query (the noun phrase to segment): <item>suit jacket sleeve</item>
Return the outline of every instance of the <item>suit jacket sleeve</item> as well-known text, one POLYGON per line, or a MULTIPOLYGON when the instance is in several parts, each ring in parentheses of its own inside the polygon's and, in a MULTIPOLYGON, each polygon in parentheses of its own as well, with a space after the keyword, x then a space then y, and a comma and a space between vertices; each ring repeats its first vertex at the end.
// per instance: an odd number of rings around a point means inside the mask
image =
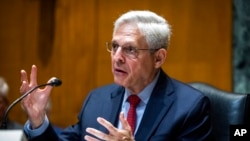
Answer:
POLYGON ((28 140, 31 141, 45 141, 43 140, 48 139, 52 141, 52 140, 55 141, 59 141, 59 139, 51 125, 52 124, 50 124, 43 134, 42 134, 39 136, 35 137, 31 139, 28 140))

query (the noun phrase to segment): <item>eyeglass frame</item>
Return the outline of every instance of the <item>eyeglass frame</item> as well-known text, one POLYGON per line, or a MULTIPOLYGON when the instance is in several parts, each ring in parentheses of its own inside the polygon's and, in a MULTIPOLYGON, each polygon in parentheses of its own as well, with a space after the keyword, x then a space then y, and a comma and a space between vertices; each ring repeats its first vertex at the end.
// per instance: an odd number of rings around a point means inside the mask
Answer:
POLYGON ((130 45, 126 46, 122 46, 118 44, 117 44, 118 46, 116 50, 114 52, 113 48, 114 50, 113 44, 115 43, 108 42, 104 43, 106 44, 106 48, 108 52, 115 54, 119 47, 121 47, 122 51, 122 53, 126 56, 130 58, 137 58, 138 56, 139 50, 153 50, 154 52, 160 49, 162 48, 153 49, 147 48, 140 48, 134 47, 130 45), (128 51, 129 53, 129 49, 132 49, 133 50, 135 54, 129 54, 128 51))

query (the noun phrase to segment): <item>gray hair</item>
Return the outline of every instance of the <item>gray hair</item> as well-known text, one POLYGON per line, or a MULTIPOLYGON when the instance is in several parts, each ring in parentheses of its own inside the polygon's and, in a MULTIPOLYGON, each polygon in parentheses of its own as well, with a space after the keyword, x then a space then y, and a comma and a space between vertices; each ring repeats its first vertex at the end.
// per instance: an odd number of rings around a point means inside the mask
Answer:
POLYGON ((7 96, 9 89, 8 85, 4 78, 0 77, 0 95, 3 96, 7 96))
POLYGON ((149 47, 149 48, 154 49, 164 48, 167 49, 169 43, 171 32, 170 26, 164 18, 160 16, 153 12, 149 11, 130 11, 122 15, 115 21, 114 26, 114 32, 116 31, 118 27, 125 23, 135 23, 138 27, 138 28, 142 35, 143 34, 149 47))

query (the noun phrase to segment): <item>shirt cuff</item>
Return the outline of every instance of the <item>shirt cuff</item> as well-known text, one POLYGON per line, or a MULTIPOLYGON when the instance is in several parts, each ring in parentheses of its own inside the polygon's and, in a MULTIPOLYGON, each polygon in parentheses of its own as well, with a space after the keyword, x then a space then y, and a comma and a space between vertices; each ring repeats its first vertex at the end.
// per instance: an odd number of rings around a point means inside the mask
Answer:
POLYGON ((49 121, 46 115, 45 118, 45 119, 41 126, 35 129, 31 129, 31 124, 29 120, 25 123, 24 128, 24 130, 29 139, 36 137, 40 135, 45 132, 45 131, 48 127, 49 125, 49 121))

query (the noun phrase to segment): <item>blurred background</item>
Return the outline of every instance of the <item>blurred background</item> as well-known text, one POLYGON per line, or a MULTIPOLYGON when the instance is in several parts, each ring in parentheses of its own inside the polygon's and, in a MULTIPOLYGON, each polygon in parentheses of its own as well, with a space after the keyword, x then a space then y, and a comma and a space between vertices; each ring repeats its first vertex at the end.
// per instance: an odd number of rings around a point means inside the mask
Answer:
MULTIPOLYGON (((20 96, 19 90, 20 84, 20 70, 24 69, 29 73, 32 64, 36 64, 38 68, 38 84, 46 83, 48 79, 54 76, 60 78, 63 82, 62 86, 54 88, 51 96, 52 106, 52 110, 50 116, 50 120, 58 126, 65 127, 76 122, 78 113, 88 92, 94 88, 113 82, 111 67, 110 54, 106 51, 105 42, 111 40, 114 20, 123 13, 129 10, 151 10, 166 18, 169 23, 172 27, 172 35, 166 63, 164 65, 164 69, 170 76, 185 82, 201 81, 214 85, 222 90, 235 91, 234 72, 234 50, 233 45, 236 45, 233 39, 234 23, 234 8, 235 3, 231 0, 122 0, 12 0, 0 0, 0 76, 4 77, 8 83, 10 88, 9 98, 11 102, 20 96)), ((24 123, 27 119, 19 103, 10 113, 10 117, 15 120, 24 123)))

